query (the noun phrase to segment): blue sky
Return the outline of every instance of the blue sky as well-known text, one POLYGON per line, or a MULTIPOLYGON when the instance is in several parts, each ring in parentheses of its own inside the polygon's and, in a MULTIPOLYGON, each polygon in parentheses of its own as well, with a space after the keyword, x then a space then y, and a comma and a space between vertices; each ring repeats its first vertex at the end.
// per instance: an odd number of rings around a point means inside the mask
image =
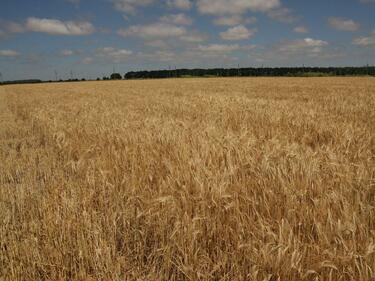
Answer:
POLYGON ((114 68, 122 74, 130 70, 208 67, 292 66, 309 65, 314 66, 375 65, 375 0, 188 0, 1 0, 0 9, 0 70, 4 80, 32 78, 54 79, 56 71, 59 78, 95 78, 110 74, 114 68))

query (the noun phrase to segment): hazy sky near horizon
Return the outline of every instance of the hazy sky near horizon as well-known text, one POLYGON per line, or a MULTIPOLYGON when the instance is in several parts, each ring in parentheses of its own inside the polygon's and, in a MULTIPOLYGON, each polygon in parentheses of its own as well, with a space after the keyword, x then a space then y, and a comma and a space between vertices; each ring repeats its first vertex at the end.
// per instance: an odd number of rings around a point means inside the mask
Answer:
POLYGON ((117 72, 124 73, 130 70, 207 67, 268 66, 299 66, 303 64, 313 66, 375 65, 375 0, 317 0, 313 1, 289 0, 0 0, 0 70, 4 80, 39 78, 44 80, 54 79, 56 70, 59 78, 95 78, 110 74, 114 67, 117 72))

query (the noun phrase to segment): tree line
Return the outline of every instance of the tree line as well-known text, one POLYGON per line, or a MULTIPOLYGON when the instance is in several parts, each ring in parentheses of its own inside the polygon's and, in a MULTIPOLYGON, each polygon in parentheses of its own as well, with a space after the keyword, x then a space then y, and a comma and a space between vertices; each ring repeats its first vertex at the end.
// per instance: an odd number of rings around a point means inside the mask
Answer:
POLYGON ((364 76, 366 75, 375 76, 375 66, 365 66, 363 67, 278 67, 270 68, 272 67, 260 68, 232 68, 224 69, 226 68, 203 69, 186 69, 164 70, 142 71, 134 71, 126 73, 124 79, 150 79, 161 78, 184 77, 247 77, 270 76, 289 76, 300 77, 323 76, 364 76))
POLYGON ((21 80, 5 81, 1 82, 0 80, 0 85, 15 84, 30 84, 41 83, 44 81, 37 79, 29 79, 25 80, 21 80))
MULTIPOLYGON (((335 76, 375 76, 375 66, 364 66, 362 67, 285 67, 239 68, 227 68, 199 69, 185 69, 163 70, 139 71, 132 71, 125 74, 124 77, 119 73, 112 73, 111 75, 96 79, 97 81, 102 80, 140 79, 180 78, 197 77, 259 77, 263 76, 288 77, 312 77, 335 76)), ((11 84, 39 83, 52 82, 72 82, 87 81, 83 78, 81 79, 75 79, 48 81, 43 81, 38 79, 9 81, 0 82, 0 85, 11 84)))

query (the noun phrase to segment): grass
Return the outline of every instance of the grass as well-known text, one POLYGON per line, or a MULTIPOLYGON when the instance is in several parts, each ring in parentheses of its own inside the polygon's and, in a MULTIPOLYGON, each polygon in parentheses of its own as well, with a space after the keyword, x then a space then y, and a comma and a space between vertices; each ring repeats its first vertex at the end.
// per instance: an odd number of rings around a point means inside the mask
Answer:
POLYGON ((0 280, 375 280, 375 80, 371 78, 214 78, 210 79, 184 79, 20 85, 0 86, 0 280))

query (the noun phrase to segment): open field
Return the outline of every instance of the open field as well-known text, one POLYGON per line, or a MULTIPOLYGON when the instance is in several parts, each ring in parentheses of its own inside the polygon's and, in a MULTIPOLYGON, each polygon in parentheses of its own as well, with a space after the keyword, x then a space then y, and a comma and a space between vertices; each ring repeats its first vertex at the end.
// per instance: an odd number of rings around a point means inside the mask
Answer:
POLYGON ((375 280, 375 78, 217 78, 211 79, 185 79, 0 86, 0 280, 375 280))

